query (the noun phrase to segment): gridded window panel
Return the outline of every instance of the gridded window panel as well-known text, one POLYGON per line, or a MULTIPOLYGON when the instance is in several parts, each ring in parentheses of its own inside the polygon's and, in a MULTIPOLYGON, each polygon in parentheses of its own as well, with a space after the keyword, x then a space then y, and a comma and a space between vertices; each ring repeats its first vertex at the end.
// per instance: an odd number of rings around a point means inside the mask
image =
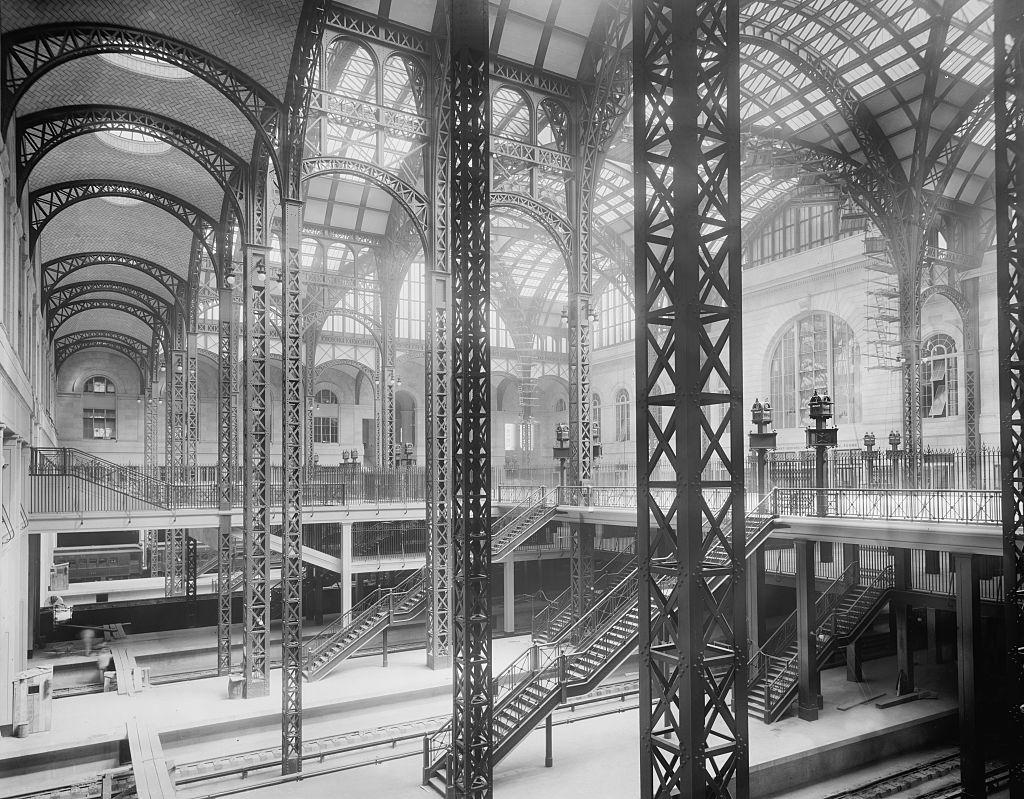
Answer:
POLYGON ((329 389, 321 389, 316 392, 315 399, 315 403, 318 405, 338 405, 339 401, 337 395, 329 389))
POLYGON ((599 308, 598 317, 594 327, 594 348, 611 346, 633 340, 635 336, 635 312, 630 298, 616 286, 610 285, 604 291, 598 304, 599 308))
POLYGON ((88 379, 85 383, 83 390, 85 393, 102 394, 113 394, 117 391, 112 381, 105 377, 101 376, 95 376, 88 379))
POLYGON ((422 340, 425 336, 424 317, 424 271, 425 265, 423 259, 416 259, 411 265, 401 289, 398 302, 397 333, 398 338, 422 340))
POLYGON ((592 438, 594 443, 601 443, 601 398, 597 393, 593 393, 591 399, 591 412, 592 438))
POLYGON ((790 204, 777 211, 770 221, 765 222, 751 240, 745 242, 747 249, 747 262, 752 265, 767 262, 827 243, 837 237, 836 216, 838 212, 836 205, 829 203, 816 204, 790 204))
POLYGON ((491 347, 500 348, 514 349, 515 345, 514 341, 503 320, 495 311, 492 306, 489 313, 490 319, 490 328, 489 335, 491 347))
POLYGON ((338 443, 339 439, 339 425, 337 416, 329 416, 315 415, 313 421, 313 439, 315 443, 338 443))
POLYGON ((785 429, 810 424, 808 403, 814 391, 829 394, 833 399, 836 424, 859 422, 859 350, 851 328, 844 320, 824 312, 816 312, 800 317, 783 332, 769 362, 770 397, 777 425, 785 429))
POLYGON ((623 389, 616 394, 615 405, 615 433, 617 442, 625 442, 630 440, 630 400, 628 392, 623 389))
POLYGON ((921 378, 922 382, 922 407, 925 415, 934 418, 944 418, 958 415, 958 383, 958 360, 955 342, 948 334, 936 334, 927 339, 922 348, 921 378))
POLYGON ((116 439, 116 410, 107 408, 84 408, 83 413, 83 438, 90 439, 105 439, 109 440, 116 439))

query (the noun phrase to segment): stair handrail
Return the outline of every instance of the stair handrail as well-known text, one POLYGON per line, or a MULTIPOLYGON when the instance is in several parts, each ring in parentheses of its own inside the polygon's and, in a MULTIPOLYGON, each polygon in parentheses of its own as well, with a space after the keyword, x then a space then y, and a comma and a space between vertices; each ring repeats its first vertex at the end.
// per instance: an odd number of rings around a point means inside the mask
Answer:
POLYGON ((510 537, 507 531, 516 529, 521 521, 529 517, 532 512, 539 507, 551 508, 557 506, 548 500, 557 494, 560 489, 556 487, 546 490, 542 486, 537 492, 532 502, 527 505, 525 500, 511 512, 504 515, 492 526, 492 553, 500 550, 504 546, 499 539, 506 539, 510 537))
POLYGON ((67 476, 79 478, 121 494, 135 498, 159 507, 167 507, 169 503, 169 485, 137 469, 103 459, 79 449, 67 447, 51 448, 37 447, 32 449, 30 465, 30 476, 67 476), (113 485, 112 475, 118 475, 123 479, 120 485, 113 485), (125 486, 135 486, 136 490, 132 492, 125 490, 125 486), (44 462, 52 467, 46 469, 44 462))
POLYGON ((501 516, 492 523, 492 536, 510 522, 508 521, 515 517, 533 505, 545 491, 545 486, 523 486, 526 495, 520 501, 513 505, 501 516))
POLYGON ((559 640, 580 648, 586 646, 626 612, 637 604, 639 592, 639 569, 634 568, 575 621, 559 634, 559 640))
POLYGON ((303 663, 308 665, 311 661, 336 642, 348 628, 382 611, 386 603, 391 613, 397 605, 393 599, 400 594, 405 595, 425 580, 426 570, 425 566, 413 572, 393 587, 376 589, 358 602, 353 607, 326 626, 316 635, 306 641, 303 645, 303 663))
POLYGON ((859 621, 860 614, 869 610, 877 601, 878 596, 869 601, 868 598, 874 588, 882 588, 883 592, 894 587, 895 583, 894 572, 894 566, 890 564, 875 575, 873 579, 866 585, 860 585, 861 593, 852 603, 841 612, 837 611, 835 615, 837 624, 839 616, 846 617, 852 616, 859 621), (864 604, 863 612, 859 607, 864 604))

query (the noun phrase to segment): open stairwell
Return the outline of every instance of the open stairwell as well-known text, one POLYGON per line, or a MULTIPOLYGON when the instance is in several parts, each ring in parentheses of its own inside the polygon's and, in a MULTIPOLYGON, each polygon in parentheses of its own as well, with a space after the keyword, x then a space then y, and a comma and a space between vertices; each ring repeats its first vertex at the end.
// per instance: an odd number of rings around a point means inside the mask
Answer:
POLYGON ((503 562, 512 554, 517 547, 556 516, 558 501, 558 489, 540 487, 530 491, 525 499, 512 508, 492 524, 491 560, 495 563, 503 562))
MULTIPOLYGON (((867 630, 887 601, 894 583, 892 566, 876 572, 862 571, 855 561, 817 599, 815 603, 816 666, 820 669, 836 650, 854 641, 867 630)), ((748 704, 750 712, 769 724, 782 717, 797 697, 799 687, 798 632, 795 611, 782 624, 751 659, 748 686, 748 704)))
MULTIPOLYGON (((554 616, 545 631, 548 641, 535 644, 493 680, 494 709, 492 718, 493 744, 492 762, 496 764, 507 755, 548 715, 562 702, 591 692, 636 650, 639 630, 639 572, 634 561, 617 582, 594 602, 580 618, 555 630, 554 616)), ((451 727, 449 723, 425 739, 422 783, 445 797, 452 756, 451 727)), ((746 516, 747 556, 751 557, 769 536, 774 518, 766 509, 772 505, 762 501, 746 516)), ((726 556, 717 542, 706 555, 707 562, 718 563, 726 556)), ((661 591, 670 592, 674 577, 664 577, 659 580, 661 591)), ((726 580, 717 576, 709 583, 713 592, 726 580)))
POLYGON ((338 667, 341 663, 391 626, 413 620, 425 608, 428 592, 426 567, 422 567, 393 588, 376 590, 303 646, 303 674, 309 680, 320 679, 338 667))

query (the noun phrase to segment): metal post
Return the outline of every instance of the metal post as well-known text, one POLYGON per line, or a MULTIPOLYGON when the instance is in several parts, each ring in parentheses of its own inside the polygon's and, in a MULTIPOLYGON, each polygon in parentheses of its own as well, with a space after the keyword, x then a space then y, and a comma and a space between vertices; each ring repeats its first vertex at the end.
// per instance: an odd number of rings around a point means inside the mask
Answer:
MULTIPOLYGON (((901 684, 904 693, 914 692, 915 688, 914 657, 910 634, 910 621, 911 607, 902 600, 891 603, 895 620, 895 633, 897 652, 897 673, 904 675, 901 684)), ((895 550, 894 565, 894 584, 897 591, 905 592, 911 589, 911 569, 910 550, 899 548, 895 550)))
POLYGON ((451 152, 451 256, 453 291, 452 340, 452 449, 459 456, 452 459, 453 622, 452 626, 454 679, 451 771, 448 775, 449 793, 454 797, 488 798, 493 795, 491 655, 490 564, 491 526, 490 470, 489 224, 488 5, 475 0, 453 0, 451 5, 450 64, 452 119, 451 152))
POLYGON ((220 514, 218 518, 218 610, 217 649, 218 676, 224 676, 231 673, 231 650, 233 546, 232 541, 231 513, 234 502, 235 466, 235 404, 237 384, 235 308, 232 289, 228 287, 219 290, 218 341, 218 494, 220 514))
POLYGON ((820 675, 817 665, 815 562, 814 558, 815 542, 806 540, 796 540, 794 544, 796 560, 795 564, 798 660, 799 680, 798 715, 803 721, 814 721, 818 719, 820 688, 820 675))
POLYGON ((303 422, 305 413, 301 348, 302 316, 300 279, 301 233, 303 202, 288 198, 283 201, 282 318, 282 528, 282 774, 301 772, 302 758, 302 519, 302 485, 304 466, 303 422))
MULTIPOLYGON (((981 657, 980 649, 981 635, 979 556, 958 554, 955 558, 957 625, 957 673, 959 708, 960 766, 962 794, 967 799, 981 799, 987 795, 985 787, 985 769, 984 732, 979 723, 978 704, 978 663, 981 657)), ((1015 755, 1007 750, 1011 758, 1015 755)))
POLYGON ((180 596, 185 593, 185 530, 180 528, 165 529, 165 597, 180 596))
POLYGON ((549 768, 553 766, 553 726, 552 717, 549 713, 545 720, 545 767, 549 768))
POLYGON ((1010 798, 1024 799, 1024 445, 1024 373, 1024 188, 1024 38, 1024 8, 1015 0, 996 0, 994 37, 995 153, 997 246, 996 250, 999 347, 1000 444, 1002 471, 1002 504, 1004 623, 1007 652, 1006 679, 1001 687, 1009 708, 1005 754, 1010 766, 1010 798))
POLYGON ((199 432, 198 373, 197 334, 191 331, 187 336, 187 342, 185 368, 185 416, 183 449, 182 478, 187 493, 194 486, 197 478, 197 452, 199 432))
POLYGON ((185 589, 187 626, 195 628, 197 621, 197 543, 195 538, 186 533, 185 538, 185 589))
POLYGON ((148 475, 155 477, 158 465, 157 448, 159 410, 158 395, 158 383, 152 382, 148 386, 144 402, 144 466, 148 475))
POLYGON ((634 3, 633 27, 636 298, 638 520, 641 773, 640 797, 727 796, 744 799, 749 795, 747 720, 747 672, 744 509, 742 393, 739 96, 739 3, 735 0, 644 0, 634 3), (729 490, 722 512, 711 512, 703 495, 706 487, 729 490), (726 541, 727 564, 711 565, 702 556, 718 540, 726 541), (725 583, 714 598, 708 580, 720 577, 725 583))
POLYGON ((243 513, 244 559, 243 655, 244 697, 266 696, 269 689, 269 666, 266 647, 269 621, 267 537, 269 529, 268 496, 268 448, 266 362, 268 350, 266 296, 266 247, 250 244, 245 247, 245 272, 244 293, 245 315, 245 379, 243 389, 243 402, 246 413, 244 430, 245 498, 243 513))

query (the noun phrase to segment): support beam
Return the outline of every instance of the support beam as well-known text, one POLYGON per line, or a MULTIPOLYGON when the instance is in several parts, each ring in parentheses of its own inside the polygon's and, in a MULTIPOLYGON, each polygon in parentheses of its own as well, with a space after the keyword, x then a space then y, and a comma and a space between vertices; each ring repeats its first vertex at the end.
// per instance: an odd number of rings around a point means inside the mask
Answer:
POLYGON ((955 555, 957 626, 957 673, 959 712, 960 758, 961 785, 965 799, 981 799, 986 796, 985 783, 985 755, 983 743, 985 732, 979 723, 978 702, 978 683, 982 635, 980 609, 980 557, 971 555, 955 555))
POLYGON ((165 585, 165 597, 182 596, 185 592, 185 530, 180 528, 165 529, 164 553, 165 585))
MULTIPOLYGON (((894 621, 897 655, 897 674, 903 673, 902 693, 909 693, 915 690, 914 660, 912 643, 910 637, 910 625, 912 609, 907 602, 893 600, 891 604, 894 621)), ((894 563, 894 583, 896 591, 906 591, 910 589, 912 580, 910 550, 900 548, 895 550, 894 563)))
POLYGON ((218 495, 220 515, 218 519, 218 590, 217 665, 219 677, 231 674, 231 658, 232 593, 230 584, 233 572, 233 554, 231 512, 233 506, 236 468, 235 441, 235 414, 237 387, 237 358, 235 308, 232 288, 224 288, 219 291, 218 341, 218 495))
POLYGON ((489 224, 488 5, 475 0, 452 0, 449 45, 452 113, 450 235, 453 296, 452 333, 452 494, 453 602, 452 627, 454 684, 451 767, 448 775, 449 795, 455 799, 485 797, 493 796, 493 701, 491 679, 490 553, 491 539, 490 461, 489 224))
POLYGON ((197 476, 197 455, 199 432, 198 371, 197 333, 191 332, 186 336, 185 379, 184 391, 185 399, 184 436, 182 448, 182 483, 187 487, 194 486, 197 476))
POLYGON ((503 633, 508 634, 515 632, 515 560, 510 557, 503 563, 503 633))
POLYGON ((803 721, 814 721, 818 719, 820 688, 820 673, 817 668, 816 609, 814 542, 809 540, 795 540, 794 545, 796 562, 795 566, 799 692, 798 701, 798 715, 803 721))
POLYGON ((742 395, 738 0, 638 0, 633 7, 635 241, 638 512, 641 798, 727 796, 744 799, 749 795, 747 716, 747 674, 744 497, 744 441, 742 395), (722 509, 709 509, 703 490, 715 487, 728 491, 722 509), (713 546, 723 544, 724 564, 705 558, 713 546), (714 596, 707 583, 721 578, 723 583, 714 596))
POLYGON ((300 273, 302 215, 303 203, 295 199, 285 199, 283 206, 282 302, 283 306, 282 339, 282 561, 282 774, 300 773, 302 764, 302 523, 301 519, 303 460, 303 433, 305 410, 301 351, 302 321, 300 273))
POLYGON ((269 520, 268 505, 268 447, 266 361, 268 352, 266 294, 267 247, 249 244, 245 249, 244 305, 245 309, 245 375, 243 401, 246 414, 244 430, 245 498, 243 512, 244 580, 243 633, 243 695, 248 698, 266 696, 269 690, 269 664, 267 654, 267 635, 269 624, 268 545, 269 520))
MULTIPOLYGON (((863 662, 862 647, 860 640, 855 640, 845 647, 846 668, 847 680, 851 682, 860 682, 864 681, 862 667, 863 662)), ((844 570, 852 567, 850 574, 851 581, 855 584, 860 583, 859 545, 844 543, 842 547, 843 560, 842 561, 844 570)))
POLYGON ((747 583, 747 630, 748 646, 751 652, 758 651, 767 638, 766 609, 763 602, 765 593, 765 560, 764 549, 760 548, 748 562, 746 575, 747 583))
POLYGON ((185 539, 185 583, 186 617, 188 627, 195 627, 197 622, 197 540, 186 532, 185 539))
POLYGON ((157 451, 159 414, 158 389, 157 382, 148 383, 144 401, 144 466, 147 474, 157 477, 158 457, 157 451))
POLYGON ((1004 757, 1010 765, 1010 799, 1024 799, 1024 9, 1017 0, 996 0, 994 6, 995 175, 996 179, 997 283, 999 350, 1000 448, 1002 455, 1002 496, 1004 619, 1007 658, 1006 677, 1001 688, 1009 708, 1004 757))

